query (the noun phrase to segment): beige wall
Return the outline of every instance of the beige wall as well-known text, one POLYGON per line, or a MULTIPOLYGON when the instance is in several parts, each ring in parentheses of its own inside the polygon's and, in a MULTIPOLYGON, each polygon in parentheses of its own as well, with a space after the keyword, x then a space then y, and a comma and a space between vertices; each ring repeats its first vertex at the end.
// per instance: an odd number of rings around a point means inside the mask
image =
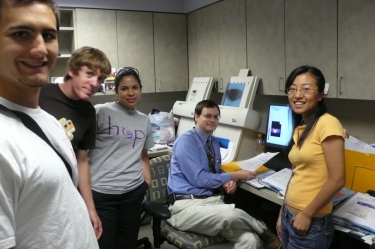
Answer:
MULTIPOLYGON (((328 99, 326 99, 329 112, 340 120, 342 124, 349 132, 352 135, 359 139, 368 143, 375 143, 375 101, 361 100, 328 99)), ((173 108, 173 104, 178 100, 184 101, 188 92, 182 91, 180 92, 152 93, 146 93, 142 94, 142 99, 140 103, 137 107, 138 110, 146 114, 148 114, 151 110, 153 108, 168 112, 173 108)), ((286 96, 274 96, 257 94, 255 99, 253 108, 261 114, 262 118, 262 123, 259 131, 265 134, 266 128, 268 105, 271 103, 288 103, 286 96)), ((101 95, 99 96, 95 96, 90 100, 93 104, 109 102, 114 100, 115 95, 101 95)), ((222 93, 212 93, 210 98, 218 103, 221 103, 222 93)))

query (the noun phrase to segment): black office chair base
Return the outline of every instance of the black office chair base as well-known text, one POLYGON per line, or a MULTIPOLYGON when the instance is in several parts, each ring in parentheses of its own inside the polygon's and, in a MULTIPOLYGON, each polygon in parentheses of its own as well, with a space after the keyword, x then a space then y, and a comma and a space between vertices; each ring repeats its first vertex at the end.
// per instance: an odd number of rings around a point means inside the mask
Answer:
POLYGON ((148 249, 152 248, 152 246, 151 242, 150 242, 148 237, 143 237, 145 238, 138 239, 137 244, 137 248, 141 246, 142 245, 144 245, 144 249, 148 249))

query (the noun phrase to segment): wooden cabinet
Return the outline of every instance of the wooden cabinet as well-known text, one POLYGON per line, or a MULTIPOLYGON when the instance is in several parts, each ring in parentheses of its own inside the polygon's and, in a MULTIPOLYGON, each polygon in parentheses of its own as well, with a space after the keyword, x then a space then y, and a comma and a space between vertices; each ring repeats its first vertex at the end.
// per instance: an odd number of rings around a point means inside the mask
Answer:
POLYGON ((155 65, 156 92, 183 91, 187 91, 189 86, 188 77, 188 70, 187 39, 187 24, 186 15, 181 14, 154 13, 154 43, 155 65))
POLYGON ((264 0, 246 0, 247 26, 247 58, 248 68, 252 71, 252 75, 258 76, 260 79, 260 83, 258 86, 258 93, 269 95, 284 95, 285 81, 285 56, 284 17, 284 1, 264 0))
POLYGON ((288 76, 292 70, 303 65, 308 65, 316 67, 321 70, 326 80, 330 85, 327 97, 337 97, 337 32, 337 1, 317 0, 312 1, 308 0, 285 0, 285 47, 286 69, 286 76, 288 76))
POLYGON ((149 12, 118 11, 117 11, 117 21, 118 51, 118 57, 119 67, 131 66, 138 69, 142 83, 142 92, 145 93, 155 92, 155 72, 153 38, 153 14, 149 12))
POLYGON ((219 79, 219 91, 224 92, 230 76, 237 76, 240 69, 246 68, 246 29, 245 6, 245 0, 238 0, 234 1, 226 0, 188 14, 189 36, 188 44, 189 50, 189 79, 191 83, 192 77, 201 76, 215 77, 219 79))
POLYGON ((75 40, 76 36, 75 29, 75 9, 60 9, 60 30, 58 35, 59 49, 59 56, 53 69, 50 74, 51 78, 53 82, 55 77, 62 77, 66 75, 66 70, 67 62, 75 48, 76 41, 75 40))
POLYGON ((88 9, 84 9, 76 8, 76 16, 77 48, 85 46, 89 46, 100 49, 105 53, 110 61, 112 67, 117 68, 118 66, 117 34, 116 25, 116 11, 112 10, 88 9))
POLYGON ((338 76, 339 80, 338 84, 338 98, 352 99, 375 100, 375 79, 373 74, 375 62, 375 32, 375 5, 374 1, 368 0, 338 0, 338 76))

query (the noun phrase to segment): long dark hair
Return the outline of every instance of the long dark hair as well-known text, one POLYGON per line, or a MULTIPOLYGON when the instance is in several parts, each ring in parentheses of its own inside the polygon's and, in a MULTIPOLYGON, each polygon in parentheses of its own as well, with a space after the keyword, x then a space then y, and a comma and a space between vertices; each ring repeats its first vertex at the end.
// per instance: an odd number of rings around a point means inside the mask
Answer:
MULTIPOLYGON (((327 112, 327 107, 323 97, 313 109, 308 114, 304 121, 301 114, 297 114, 293 111, 292 113, 293 125, 294 128, 301 124, 302 120, 306 125, 306 127, 302 134, 299 138, 297 142, 297 147, 301 148, 304 142, 311 132, 315 126, 317 122, 322 115, 327 112)), ((296 77, 300 75, 305 73, 309 73, 316 81, 319 93, 323 93, 325 85, 325 80, 324 76, 320 70, 314 67, 310 66, 300 66, 292 71, 286 80, 285 89, 288 89, 293 83, 296 77)), ((290 143, 295 143, 292 139, 290 143)))

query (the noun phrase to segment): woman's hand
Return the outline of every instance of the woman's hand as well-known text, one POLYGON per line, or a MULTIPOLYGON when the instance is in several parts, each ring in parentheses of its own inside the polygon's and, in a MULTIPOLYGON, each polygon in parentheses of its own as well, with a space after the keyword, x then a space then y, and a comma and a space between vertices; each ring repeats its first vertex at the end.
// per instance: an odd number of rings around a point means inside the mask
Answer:
POLYGON ((311 219, 313 218, 307 215, 302 211, 303 212, 300 212, 294 217, 292 227, 299 233, 305 235, 309 229, 311 224, 311 219))
POLYGON ((282 235, 281 230, 282 232, 281 225, 281 214, 280 214, 277 221, 276 226, 276 228, 277 234, 280 240, 282 240, 282 235))

